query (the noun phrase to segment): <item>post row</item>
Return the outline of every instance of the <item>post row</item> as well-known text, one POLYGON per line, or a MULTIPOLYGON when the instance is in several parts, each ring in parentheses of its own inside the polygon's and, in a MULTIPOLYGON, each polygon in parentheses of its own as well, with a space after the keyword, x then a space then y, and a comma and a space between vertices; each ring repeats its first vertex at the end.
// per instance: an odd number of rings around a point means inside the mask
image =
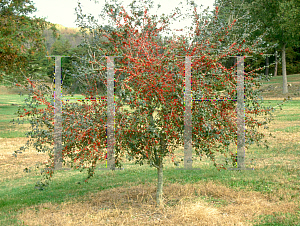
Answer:
MULTIPOLYGON (((244 85, 244 56, 237 56, 237 131, 237 169, 244 169, 245 167, 244 161, 245 155, 245 122, 244 85)), ((114 151, 115 137, 114 118, 115 114, 114 97, 114 56, 108 56, 107 59, 107 149, 108 169, 115 170, 115 162, 114 151)), ((55 169, 62 169, 62 120, 61 83, 61 57, 65 56, 55 56, 55 80, 54 103, 55 112, 54 125, 54 155, 55 169)), ((191 56, 185 56, 185 96, 184 139, 184 169, 195 169, 191 166, 193 162, 192 157, 192 117, 191 108, 192 104, 191 87, 191 56)))

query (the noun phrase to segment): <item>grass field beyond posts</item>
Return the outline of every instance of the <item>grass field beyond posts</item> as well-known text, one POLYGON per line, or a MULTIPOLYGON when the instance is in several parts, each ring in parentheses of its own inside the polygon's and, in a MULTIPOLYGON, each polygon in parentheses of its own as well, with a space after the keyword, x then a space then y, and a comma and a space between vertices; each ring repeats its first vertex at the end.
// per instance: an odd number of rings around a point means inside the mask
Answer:
MULTIPOLYGON (((40 178, 40 171, 43 163, 48 159, 48 155, 44 153, 37 153, 33 148, 15 157, 11 154, 28 141, 24 133, 31 129, 27 120, 21 125, 9 123, 12 119, 16 120, 15 112, 26 96, 20 97, 17 89, 0 88, 0 225, 125 225, 300 225, 300 94, 300 75, 288 75, 288 81, 291 85, 287 96, 282 94, 282 77, 273 78, 262 85, 263 105, 274 106, 289 95, 293 99, 284 104, 281 111, 277 110, 274 114, 275 119, 267 130, 261 130, 266 134, 270 149, 253 145, 246 152, 246 166, 255 169, 240 172, 224 170, 217 171, 210 160, 205 157, 200 161, 199 157, 194 156, 193 166, 202 170, 176 170, 170 159, 166 158, 164 172, 164 208, 155 209, 155 200, 157 173, 155 168, 151 168, 147 165, 140 166, 128 161, 124 162, 124 170, 110 171, 103 171, 97 170, 95 175, 87 184, 83 182, 87 175, 86 171, 80 172, 75 170, 55 172, 54 177, 50 185, 43 190, 34 189, 35 184, 40 178)), ((183 157, 183 146, 174 152, 178 158, 183 157)), ((221 161, 223 157, 217 156, 217 162, 221 161)), ((105 167, 105 163, 101 163, 98 167, 105 167)), ((182 162, 178 167, 184 167, 182 162)), ((237 147, 231 146, 233 150, 237 147)))

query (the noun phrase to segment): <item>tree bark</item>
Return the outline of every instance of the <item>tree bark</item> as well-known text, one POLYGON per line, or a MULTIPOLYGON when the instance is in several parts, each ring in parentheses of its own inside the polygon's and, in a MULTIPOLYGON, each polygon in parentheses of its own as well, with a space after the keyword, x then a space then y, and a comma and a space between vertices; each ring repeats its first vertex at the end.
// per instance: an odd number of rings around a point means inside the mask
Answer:
POLYGON ((275 63, 274 76, 277 76, 278 66, 277 52, 276 50, 275 55, 275 63))
POLYGON ((266 64, 265 75, 267 75, 268 77, 269 73, 269 56, 266 56, 266 64))
POLYGON ((283 84, 283 94, 289 93, 288 92, 287 81, 286 66, 286 61, 285 48, 286 44, 284 42, 282 49, 282 68, 283 84))
POLYGON ((158 175, 157 191, 156 195, 156 199, 157 205, 158 207, 163 206, 163 166, 162 157, 159 157, 159 164, 157 169, 158 175))

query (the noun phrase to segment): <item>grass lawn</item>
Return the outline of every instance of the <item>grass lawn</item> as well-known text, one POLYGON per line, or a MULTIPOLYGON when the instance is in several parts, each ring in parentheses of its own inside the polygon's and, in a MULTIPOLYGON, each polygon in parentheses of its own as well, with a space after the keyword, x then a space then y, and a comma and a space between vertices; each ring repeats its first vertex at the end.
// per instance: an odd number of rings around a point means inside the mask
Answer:
MULTIPOLYGON (((37 152, 32 149, 13 158, 12 153, 27 141, 25 134, 30 128, 28 121, 21 125, 9 123, 12 119, 16 119, 15 113, 23 98, 15 92, 0 88, 0 137, 0 213, 0 225, 300 225, 300 114, 300 97, 294 94, 300 86, 300 75, 290 75, 287 80, 293 84, 289 94, 293 99, 284 105, 282 109, 274 112, 275 119, 268 129, 262 131, 268 136, 271 132, 274 137, 266 136, 269 142, 269 149, 253 145, 246 152, 246 166, 255 169, 240 172, 223 170, 217 171, 210 160, 205 157, 200 160, 196 155, 193 166, 202 170, 176 170, 170 159, 166 158, 164 172, 164 189, 165 209, 155 209, 155 199, 157 174, 156 169, 151 168, 147 165, 139 166, 127 161, 124 162, 124 170, 108 171, 96 170, 96 174, 87 184, 82 182, 88 173, 73 170, 55 172, 53 180, 45 190, 34 189, 34 185, 40 178, 40 172, 41 164, 48 159, 47 154, 37 152)), ((285 96, 280 93, 280 87, 276 93, 275 86, 281 87, 282 77, 276 77, 263 84, 263 96, 265 100, 263 104, 273 106, 277 105, 285 96), (273 86, 272 90, 266 91, 269 86, 273 86)), ((183 146, 175 152, 179 159, 183 156, 183 146)), ((222 161, 222 156, 217 156, 217 162, 222 161)), ((101 163, 98 167, 105 167, 105 163, 101 163)))

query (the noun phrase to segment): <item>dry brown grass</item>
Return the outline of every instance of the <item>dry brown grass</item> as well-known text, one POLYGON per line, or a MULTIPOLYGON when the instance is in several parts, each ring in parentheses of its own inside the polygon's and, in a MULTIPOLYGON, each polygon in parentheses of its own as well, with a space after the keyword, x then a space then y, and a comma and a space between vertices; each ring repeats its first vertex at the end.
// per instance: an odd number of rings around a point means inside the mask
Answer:
POLYGON ((199 183, 182 185, 178 184, 169 184, 164 188, 165 198, 165 202, 171 205, 163 209, 155 207, 155 194, 156 188, 154 184, 149 184, 127 187, 121 187, 90 194, 85 200, 80 203, 73 201, 57 204, 46 203, 28 208, 18 217, 28 225, 134 225, 250 225, 246 220, 252 220, 260 214, 271 214, 275 212, 286 212, 293 213, 297 208, 297 204, 271 200, 258 192, 253 192, 237 191, 212 182, 197 182, 199 183), (215 205, 219 203, 209 203, 198 196, 212 197, 224 200, 225 204, 221 205, 215 205), (38 206, 39 212, 35 211, 38 206))
POLYGON ((15 157, 12 155, 14 152, 16 150, 26 143, 29 138, 0 138, 0 167, 1 175, 0 182, 8 179, 12 180, 24 177, 23 169, 32 167, 34 168, 38 165, 42 164, 44 162, 48 160, 48 155, 44 153, 38 153, 34 150, 32 148, 23 153, 18 155, 15 157))

